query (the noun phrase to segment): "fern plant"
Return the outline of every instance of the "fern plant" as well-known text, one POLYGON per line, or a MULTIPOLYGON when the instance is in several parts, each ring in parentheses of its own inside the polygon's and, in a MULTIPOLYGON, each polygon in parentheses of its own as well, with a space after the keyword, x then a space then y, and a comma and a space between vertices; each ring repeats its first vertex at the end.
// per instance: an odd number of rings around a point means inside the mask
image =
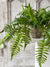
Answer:
POLYGON ((13 56, 20 52, 20 48, 23 47, 22 43, 23 44, 24 43, 24 49, 25 49, 27 45, 27 43, 28 45, 31 40, 31 38, 29 34, 31 29, 30 30, 30 25, 34 30, 35 27, 39 27, 41 34, 42 32, 43 40, 42 39, 38 45, 39 46, 37 51, 35 52, 37 52, 36 57, 40 67, 42 67, 42 63, 46 63, 45 62, 47 59, 48 52, 50 48, 50 10, 46 11, 46 9, 49 7, 45 8, 42 8, 37 11, 31 8, 30 4, 27 6, 22 6, 22 11, 16 15, 18 15, 18 17, 14 19, 14 21, 9 24, 6 24, 4 28, 0 33, 4 32, 5 31, 6 32, 4 37, 1 41, 0 39, 0 47, 4 41, 4 43, 5 43, 10 41, 11 39, 12 45, 10 46, 11 56, 11 61, 13 58, 13 56))

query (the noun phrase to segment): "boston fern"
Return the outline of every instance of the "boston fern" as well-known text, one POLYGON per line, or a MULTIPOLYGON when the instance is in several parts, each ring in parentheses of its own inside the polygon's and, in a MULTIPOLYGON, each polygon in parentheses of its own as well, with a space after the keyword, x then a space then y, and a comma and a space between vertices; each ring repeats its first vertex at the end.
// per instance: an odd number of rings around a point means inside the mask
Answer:
POLYGON ((0 39, 0 47, 4 41, 4 43, 5 43, 11 40, 12 44, 10 47, 11 55, 11 61, 13 57, 13 56, 20 52, 20 48, 23 47, 22 43, 23 45, 24 43, 24 50, 26 47, 28 43, 29 45, 30 40, 31 42, 30 32, 31 28, 35 29, 33 28, 38 27, 39 28, 41 33, 42 33, 43 40, 41 40, 38 44, 39 47, 37 49, 39 50, 35 51, 38 53, 36 53, 36 57, 40 67, 42 67, 42 63, 44 63, 47 59, 48 52, 50 48, 50 10, 46 11, 46 9, 49 7, 45 8, 42 8, 37 11, 31 8, 30 4, 27 6, 22 6, 22 11, 16 15, 18 16, 18 17, 14 19, 14 21, 9 24, 6 24, 4 28, 0 33, 5 32, 6 32, 4 37, 1 41, 0 39))

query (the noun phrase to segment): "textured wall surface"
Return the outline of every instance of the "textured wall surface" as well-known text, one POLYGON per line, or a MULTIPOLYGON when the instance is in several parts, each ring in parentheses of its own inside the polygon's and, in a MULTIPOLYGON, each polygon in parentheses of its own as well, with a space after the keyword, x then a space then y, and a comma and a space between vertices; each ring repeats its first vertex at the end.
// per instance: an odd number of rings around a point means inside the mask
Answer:
MULTIPOLYGON (((44 7, 50 6, 50 0, 42 0, 40 7, 42 8, 46 8, 44 7)), ((50 8, 46 9, 49 10, 50 10, 50 8)))
MULTIPOLYGON (((28 45, 25 51, 23 50, 25 49, 21 48, 21 52, 17 55, 16 54, 11 62, 10 58, 11 60, 11 55, 9 47, 10 47, 10 42, 5 44, 8 46, 4 49, 4 55, 2 57, 1 48, 0 51, 0 67, 33 67, 35 63, 34 64, 35 60, 34 62, 34 57, 35 55, 34 56, 35 52, 34 46, 35 47, 33 42, 32 42, 29 44, 28 45)), ((0 3, 0 32, 3 28, 5 23, 6 25, 7 22, 7 5, 6 1, 2 0, 4 1, 1 0, 0 3)), ((21 12, 22 6, 23 5, 25 5, 25 2, 22 0, 14 0, 11 4, 11 21, 12 19, 12 22, 15 17, 16 15, 17 17, 17 14, 20 10, 21 12)), ((4 33, 0 35, 0 39, 2 39, 4 35, 4 33)))
MULTIPOLYGON (((0 0, 0 32, 3 28, 5 23, 7 23, 7 7, 6 0, 4 1, 5 0, 0 0)), ((2 36, 0 34, 0 40, 3 36, 3 33, 2 36)))
MULTIPOLYGON (((5 44, 8 46, 4 49, 4 54, 2 57, 1 48, 0 51, 0 67, 36 67, 34 66, 35 64, 35 44, 34 46, 35 42, 32 38, 32 42, 31 40, 30 44, 28 44, 28 47, 27 45, 25 52, 23 48, 21 48, 21 52, 17 55, 16 54, 11 62, 10 58, 11 60, 11 55, 9 47, 10 47, 10 42, 5 44)), ((7 0, 0 0, 0 32, 3 28, 5 23, 6 25, 7 22, 7 0)), ((13 21, 15 17, 16 15, 17 17, 17 14, 20 10, 21 12, 22 6, 23 5, 25 5, 25 1, 21 0, 14 0, 13 2, 12 0, 11 7, 11 20, 13 21)), ((40 5, 41 9, 43 7, 49 6, 50 4, 50 2, 46 0, 43 0, 41 3, 41 7, 40 5)), ((30 3, 32 7, 32 8, 36 9, 36 4, 35 0, 27 0, 27 4, 30 3)), ((4 35, 4 33, 0 35, 0 39, 2 39, 4 35)))

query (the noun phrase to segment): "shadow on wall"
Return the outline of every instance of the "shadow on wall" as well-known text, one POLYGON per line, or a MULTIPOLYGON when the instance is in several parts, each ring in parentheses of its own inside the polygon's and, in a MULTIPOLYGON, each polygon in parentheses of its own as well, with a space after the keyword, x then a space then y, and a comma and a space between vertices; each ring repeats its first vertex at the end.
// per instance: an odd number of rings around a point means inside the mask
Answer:
POLYGON ((14 65, 14 66, 11 67, 34 67, 32 66, 21 66, 14 65))
POLYGON ((24 3, 25 0, 18 0, 23 3, 24 3))
POLYGON ((48 0, 49 1, 50 3, 50 0, 48 0))

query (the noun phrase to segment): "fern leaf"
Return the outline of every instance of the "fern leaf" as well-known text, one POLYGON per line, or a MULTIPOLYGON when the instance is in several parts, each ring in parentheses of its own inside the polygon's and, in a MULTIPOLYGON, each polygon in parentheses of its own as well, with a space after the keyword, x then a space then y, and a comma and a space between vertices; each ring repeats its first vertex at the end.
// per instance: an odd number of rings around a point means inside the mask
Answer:
POLYGON ((37 60, 39 63, 40 67, 41 67, 41 65, 43 62, 44 64, 47 59, 48 51, 48 46, 44 45, 44 41, 42 40, 40 44, 39 42, 39 45, 37 46, 39 46, 37 51, 35 52, 37 52, 36 56, 37 60))

